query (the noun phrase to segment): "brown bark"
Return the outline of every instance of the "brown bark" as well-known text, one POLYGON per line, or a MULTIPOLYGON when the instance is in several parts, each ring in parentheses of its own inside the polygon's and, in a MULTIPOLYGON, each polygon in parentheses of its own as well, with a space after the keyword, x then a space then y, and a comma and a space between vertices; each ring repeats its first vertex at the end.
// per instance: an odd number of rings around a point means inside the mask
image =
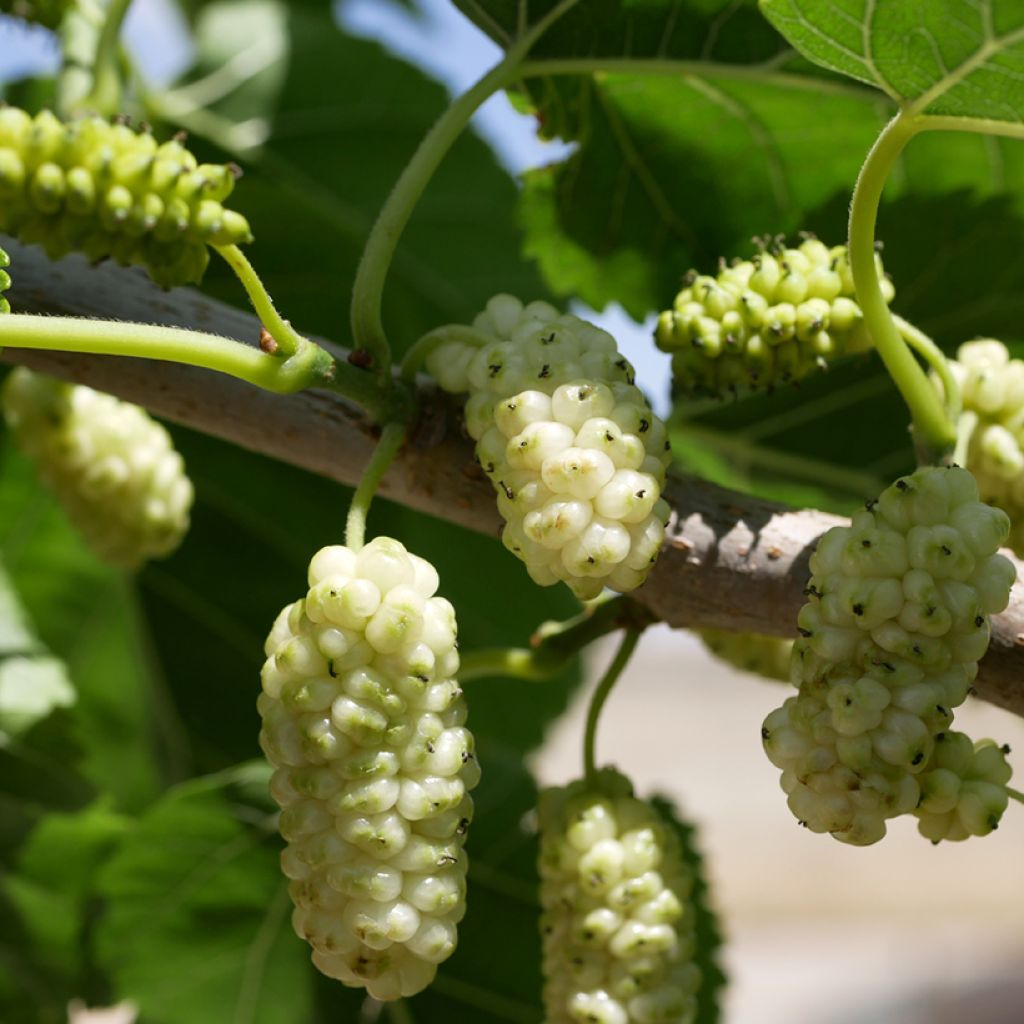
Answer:
MULTIPOLYGON (((808 575, 807 561, 820 533, 844 520, 815 510, 794 510, 691 477, 672 476, 665 492, 673 512, 664 549, 647 583, 634 596, 661 619, 675 626, 712 626, 786 636, 792 634, 808 575)), ((4 358, 94 386, 147 407, 160 416, 348 484, 357 482, 374 446, 373 428, 359 410, 336 395, 318 390, 280 397, 212 372, 143 360, 6 349, 4 358)), ((19 311, 110 318, 192 327, 259 345, 260 325, 253 317, 186 288, 162 293, 141 273, 111 266, 89 267, 77 256, 51 264, 37 249, 0 239, 13 261, 12 306, 19 311)), ((474 461, 471 444, 452 427, 438 432, 435 415, 430 429, 418 430, 385 478, 380 493, 401 503, 479 531, 496 534, 501 526, 490 485, 474 461)), ((1024 715, 1024 585, 1015 586, 1009 609, 994 620, 992 647, 983 662, 976 687, 983 698, 1024 715)), ((427 408, 437 414, 444 399, 427 408)))

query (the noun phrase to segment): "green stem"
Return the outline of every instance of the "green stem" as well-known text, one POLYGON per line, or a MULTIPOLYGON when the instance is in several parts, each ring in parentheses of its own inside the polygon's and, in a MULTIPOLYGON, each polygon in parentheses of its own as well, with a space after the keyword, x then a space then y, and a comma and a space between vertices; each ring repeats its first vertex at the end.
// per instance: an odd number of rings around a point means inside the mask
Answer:
POLYGON ((246 256, 236 244, 225 246, 213 246, 216 252, 227 262, 242 284, 262 324, 272 336, 282 354, 288 357, 294 355, 304 347, 313 344, 297 332, 288 321, 281 317, 260 278, 246 256))
POLYGON ((415 1024, 414 1018, 406 1000, 400 999, 385 1004, 387 1016, 391 1024, 415 1024))
POLYGON ((550 621, 542 624, 531 639, 531 648, 487 648, 470 652, 462 658, 458 676, 461 683, 483 678, 501 676, 536 681, 549 679, 563 672, 584 647, 601 637, 621 629, 643 629, 655 620, 647 608, 624 595, 599 600, 588 606, 578 615, 564 622, 550 621))
POLYGON ((427 185, 443 159, 479 107, 494 93, 512 83, 518 76, 519 66, 533 44, 548 27, 580 0, 562 0, 548 14, 532 27, 507 51, 506 56, 467 91, 454 100, 430 129, 400 176, 379 214, 367 240, 353 286, 350 316, 354 347, 369 354, 379 375, 386 378, 390 372, 391 354, 382 319, 382 305, 384 286, 399 239, 427 185))
POLYGON ((360 550, 364 544, 368 512, 381 480, 405 439, 406 427, 405 422, 390 422, 385 426, 373 455, 365 470, 353 497, 347 517, 345 540, 346 546, 355 551, 360 550))
POLYGON ((538 664, 535 651, 527 648, 483 648, 468 653, 460 658, 460 667, 457 675, 461 684, 482 678, 499 677, 520 679, 530 681, 545 681, 558 671, 538 664))
POLYGON ((749 475, 751 469, 793 477, 848 496, 878 493, 884 486, 884 482, 874 475, 857 470, 834 465, 826 461, 757 444, 744 434, 703 427, 684 421, 671 435, 673 451, 683 457, 692 443, 699 448, 710 448, 725 457, 731 467, 749 475))
POLYGON ((334 371, 334 360, 322 349, 312 346, 290 358, 282 360, 243 343, 217 335, 180 328, 113 321, 6 313, 0 319, 0 347, 50 350, 156 359, 214 370, 246 381, 265 390, 280 393, 292 393, 311 386, 324 386, 331 382, 334 371))
MULTIPOLYGON (((212 247, 228 264, 241 282, 263 326, 270 334, 277 347, 274 353, 289 359, 314 359, 316 351, 322 353, 322 358, 331 359, 330 355, 316 344, 296 331, 289 321, 281 317, 257 272, 241 249, 235 245, 212 247)), ((379 381, 372 375, 348 363, 335 363, 331 360, 335 370, 327 386, 363 406, 378 424, 400 417, 409 404, 405 396, 395 393, 391 381, 379 381)))
POLYGON ((879 285, 875 261, 875 231, 879 202, 891 168, 906 144, 920 128, 898 113, 882 132, 866 158, 853 193, 849 229, 849 257, 858 301, 864 315, 864 320, 882 360, 910 409, 916 442, 923 462, 939 462, 954 445, 955 428, 947 418, 938 394, 900 336, 879 285))
POLYGON ((400 378, 411 385, 415 380, 416 375, 429 356, 439 347, 446 342, 455 341, 468 345, 483 346, 493 341, 494 338, 468 325, 452 324, 437 328, 420 337, 407 351, 400 365, 400 378))
POLYGON ((939 378, 943 386, 945 409, 949 422, 955 424, 959 419, 962 409, 962 399, 959 385, 950 369, 949 361, 935 342, 918 328, 898 315, 893 314, 893 320, 903 339, 920 355, 939 378))
POLYGON ((1020 803, 1024 804, 1024 793, 1008 786, 1006 786, 1006 792, 1010 798, 1020 803))
POLYGON ((627 629, 615 656, 592 696, 587 715, 584 738, 584 765, 587 779, 593 781, 596 775, 595 746, 596 732, 601 712, 608 697, 633 653, 642 632, 638 629, 627 629))
POLYGON ((967 466, 970 443, 979 422, 979 418, 976 412, 972 411, 962 412, 958 420, 957 431, 957 440, 953 455, 953 462, 960 466, 967 466))
POLYGON ((863 99, 872 95, 863 86, 847 81, 828 81, 804 75, 778 71, 774 62, 744 64, 702 60, 615 57, 611 56, 541 58, 524 61, 520 68, 520 78, 614 74, 676 77, 684 79, 743 81, 763 86, 779 86, 796 91, 813 91, 816 95, 829 94, 863 99))
POLYGON ((119 58, 120 34, 131 0, 110 0, 103 26, 99 37, 93 69, 93 83, 88 95, 76 105, 80 109, 87 109, 104 116, 111 116, 120 112, 122 105, 121 75, 119 58))

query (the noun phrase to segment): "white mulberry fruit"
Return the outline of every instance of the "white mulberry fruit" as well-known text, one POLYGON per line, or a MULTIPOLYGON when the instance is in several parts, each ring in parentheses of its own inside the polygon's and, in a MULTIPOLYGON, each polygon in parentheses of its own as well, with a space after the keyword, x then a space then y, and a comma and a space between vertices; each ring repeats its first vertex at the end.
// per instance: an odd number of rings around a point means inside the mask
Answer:
POLYGON ((992 339, 978 339, 959 346, 956 360, 951 360, 949 366, 960 386, 964 411, 974 414, 977 418, 968 446, 966 465, 976 478, 981 498, 1002 508, 1010 517, 1012 525, 1008 545, 1020 556, 1024 556, 1024 360, 1012 359, 1004 343, 992 339))
POLYGON ((280 829, 288 844, 281 858, 295 906, 293 928, 313 946, 313 962, 325 974, 385 1001, 417 993, 432 981, 438 965, 456 949, 456 926, 464 914, 467 861, 463 847, 472 814, 470 791, 480 779, 473 738, 465 726, 466 704, 454 678, 458 667, 455 614, 449 602, 435 595, 439 580, 432 566, 390 538, 376 538, 357 553, 343 546, 325 547, 310 560, 307 596, 282 610, 268 637, 258 708, 263 721, 260 743, 274 768, 271 791, 282 809, 280 829))
POLYGON ((765 678, 788 682, 790 678, 790 660, 794 641, 789 639, 750 633, 708 628, 696 631, 706 648, 717 657, 736 668, 765 678))
POLYGON ((965 469, 926 467, 896 481, 847 525, 824 533, 811 560, 810 598, 797 617, 800 637, 794 644, 792 670, 800 691, 767 717, 761 734, 769 759, 782 770, 781 783, 793 814, 810 829, 859 846, 875 842, 886 833, 886 819, 915 810, 921 795, 921 774, 928 770, 938 735, 947 733, 956 707, 964 701, 990 639, 989 616, 1005 608, 1015 576, 1013 564, 996 552, 1008 533, 1006 514, 980 502, 973 477, 965 469))
POLYGON ((624 593, 642 584, 661 547, 669 511, 661 493, 670 456, 666 430, 633 382, 633 368, 618 352, 614 338, 598 327, 540 301, 525 305, 509 295, 494 296, 472 326, 489 342, 474 346, 454 336, 429 355, 427 365, 444 390, 468 394, 465 416, 468 431, 476 441, 476 456, 497 490, 499 508, 506 521, 503 543, 524 562, 534 582, 547 586, 563 580, 582 600, 596 597, 605 586, 624 593))
MULTIPOLYGON (((802 378, 846 354, 867 349, 871 344, 855 294, 846 246, 829 247, 809 236, 798 247, 762 252, 751 260, 735 261, 713 277, 691 271, 672 308, 661 314, 654 334, 657 346, 673 355, 674 387, 682 394, 721 396, 745 389, 770 388, 802 378)), ((876 256, 881 287, 887 303, 893 297, 893 288, 876 256)))
POLYGON ((5 418, 18 443, 35 464, 41 479, 53 492, 73 525, 102 560, 127 568, 137 568, 143 561, 168 555, 179 546, 188 528, 193 489, 167 431, 141 408, 85 386, 66 383, 20 367, 12 371, 3 388, 2 402, 5 418))
POLYGON ((571 1024, 583 1021, 598 1024, 691 1024, 696 1019, 702 972, 695 961, 697 950, 693 896, 696 879, 684 856, 677 832, 646 802, 634 798, 629 781, 615 770, 604 769, 590 782, 581 779, 564 788, 543 791, 539 801, 541 887, 545 1021, 549 1024, 571 1024))

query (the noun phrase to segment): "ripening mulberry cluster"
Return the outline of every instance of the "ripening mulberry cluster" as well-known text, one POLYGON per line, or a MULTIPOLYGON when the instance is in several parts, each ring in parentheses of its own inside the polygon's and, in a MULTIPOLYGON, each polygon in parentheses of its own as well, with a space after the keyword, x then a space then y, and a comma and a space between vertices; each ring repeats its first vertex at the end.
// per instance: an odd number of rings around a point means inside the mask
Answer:
POLYGON ((167 431, 141 408, 85 386, 66 383, 20 367, 12 372, 3 387, 2 404, 5 418, 19 445, 35 464, 41 479, 53 492, 73 525, 102 560, 127 568, 135 568, 148 559, 166 556, 179 546, 188 528, 193 489, 167 431))
POLYGON ((710 652, 733 667, 765 678, 788 682, 790 678, 790 662, 793 640, 751 633, 737 632, 710 628, 699 630, 697 634, 710 652))
POLYGON ((693 895, 695 881, 677 834, 650 804, 634 797, 629 781, 615 770, 603 769, 592 782, 579 780, 566 787, 543 791, 539 801, 541 890, 545 1021, 549 1024, 691 1024, 696 1019, 702 971, 694 961, 697 944, 693 895))
POLYGON ((0 314, 10 312, 10 305, 4 294, 9 288, 11 284, 11 279, 9 274, 6 269, 10 264, 10 259, 6 252, 0 248, 0 314))
POLYGON ((1005 345, 995 339, 979 339, 961 345, 954 360, 948 364, 960 387, 964 410, 978 417, 968 447, 966 464, 976 478, 982 499, 996 504, 1010 515, 1012 525, 1008 544, 1019 555, 1024 555, 1024 361, 1012 359, 1005 345))
MULTIPOLYGON (((661 313, 655 333, 657 347, 673 355, 674 387, 682 394, 722 396, 746 389, 769 388, 803 378, 816 369, 824 369, 840 356, 866 349, 872 344, 857 303, 846 246, 829 247, 809 236, 799 246, 775 252, 763 251, 751 260, 735 261, 713 277, 691 271, 671 310, 661 313)), ((880 285, 887 303, 893 298, 893 287, 876 255, 880 285)))
POLYGON ((670 456, 666 430, 635 385, 632 367, 619 353, 614 338, 596 326, 539 301, 526 305, 506 294, 492 298, 472 326, 484 343, 475 345, 454 334, 428 357, 427 366, 444 391, 468 394, 465 411, 466 428, 475 440, 478 460, 496 488, 499 508, 506 522, 502 536, 506 547, 523 560, 533 580, 544 587, 563 580, 581 600, 596 597, 605 586, 621 592, 641 586, 659 551, 669 510, 661 495, 670 456))
POLYGON ((0 0, 0 14, 12 15, 51 29, 57 28, 68 10, 74 6, 73 0, 0 0))
POLYGON ((159 145, 150 133, 92 116, 64 124, 47 110, 33 116, 15 107, 1 107, 0 112, 0 229, 27 243, 39 243, 53 260, 76 250, 95 262, 110 257, 122 265, 143 264, 156 282, 166 287, 200 281, 209 260, 207 244, 226 245, 252 240, 247 219, 222 205, 233 189, 238 171, 231 165, 200 164, 177 138, 159 145))
MULTIPOLYGON (((792 678, 800 691, 767 717, 762 732, 766 754, 782 772, 781 783, 794 816, 809 828, 855 845, 867 845, 884 837, 887 819, 927 808, 928 780, 944 764, 942 752, 950 739, 953 710, 964 701, 990 639, 989 616, 1004 609, 1016 574, 1011 561, 996 553, 1010 528, 1004 512, 980 502, 972 474, 961 468, 926 467, 896 481, 848 525, 825 532, 810 560, 809 600, 797 617, 800 636, 793 647, 792 678)), ((958 818, 965 831, 975 831, 980 822, 969 815, 958 818)))
POLYGON ((456 944, 456 926, 464 914, 467 861, 463 847, 473 810, 469 792, 480 778, 472 734, 465 728, 466 705, 454 677, 459 665, 454 609, 437 595, 438 575, 432 566, 390 538, 376 538, 357 553, 343 546, 324 547, 310 560, 307 596, 282 610, 268 637, 258 708, 263 721, 260 743, 274 768, 271 791, 281 808, 280 831, 288 844, 281 858, 295 908, 292 925, 313 947, 313 962, 323 973, 386 1001, 425 989, 456 944))

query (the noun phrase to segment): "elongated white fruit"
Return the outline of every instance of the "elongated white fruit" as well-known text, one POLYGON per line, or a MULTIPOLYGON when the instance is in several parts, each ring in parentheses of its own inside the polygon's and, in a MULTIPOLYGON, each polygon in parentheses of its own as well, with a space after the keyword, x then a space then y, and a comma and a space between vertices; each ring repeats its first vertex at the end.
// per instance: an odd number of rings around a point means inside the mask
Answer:
POLYGON ((476 456, 497 490, 499 508, 506 521, 503 543, 525 563, 533 581, 546 586, 563 580, 581 599, 595 598, 605 586, 624 593, 642 584, 661 547, 669 511, 661 493, 670 456, 666 430, 633 382, 633 369, 619 353, 612 335, 574 316, 561 314, 545 302, 523 303, 509 295, 494 296, 472 326, 488 343, 474 345, 455 334, 430 355, 427 365, 445 391, 468 394, 465 413, 468 432, 477 441, 476 456))
POLYGON ((697 632, 706 648, 719 658, 736 668, 770 679, 789 682, 790 677, 790 662, 793 640, 757 634, 715 629, 704 629, 697 632))
POLYGON ((693 873, 685 861, 677 834, 648 803, 634 798, 629 780, 612 769, 603 769, 593 781, 579 780, 566 787, 542 792, 539 805, 541 836, 540 858, 545 1024, 693 1024, 702 972, 694 961, 696 946, 693 873))
POLYGON ((438 575, 431 565, 390 538, 376 538, 357 553, 343 546, 325 547, 310 560, 307 596, 282 610, 268 637, 258 708, 263 721, 260 743, 275 769, 271 791, 282 809, 280 829, 288 844, 281 861, 295 906, 293 926, 313 947, 313 963, 324 973, 384 1001, 415 994, 431 983, 438 965, 455 951, 458 923, 464 914, 467 861, 463 847, 472 814, 470 792, 480 777, 471 733, 465 728, 466 706, 454 677, 458 667, 454 609, 437 595, 438 575))
POLYGON ((823 535, 811 560, 810 598, 798 616, 801 637, 793 645, 792 677, 800 691, 765 719, 762 734, 767 755, 782 772, 781 782, 793 814, 808 828, 860 846, 882 839, 888 818, 915 811, 921 797, 921 776, 930 770, 939 735, 947 735, 955 708, 964 701, 990 638, 989 616, 1005 608, 1015 575, 1013 564, 997 553, 1010 526, 1004 512, 980 502, 973 477, 965 469, 926 467, 896 481, 846 527, 836 527, 823 535))
POLYGON ((193 489, 167 431, 141 408, 85 386, 70 384, 19 367, 12 372, 3 387, 2 402, 5 418, 18 443, 34 462, 42 480, 54 493, 73 525, 101 559, 120 566, 134 569, 147 560, 167 555, 178 547, 188 529, 193 489))

